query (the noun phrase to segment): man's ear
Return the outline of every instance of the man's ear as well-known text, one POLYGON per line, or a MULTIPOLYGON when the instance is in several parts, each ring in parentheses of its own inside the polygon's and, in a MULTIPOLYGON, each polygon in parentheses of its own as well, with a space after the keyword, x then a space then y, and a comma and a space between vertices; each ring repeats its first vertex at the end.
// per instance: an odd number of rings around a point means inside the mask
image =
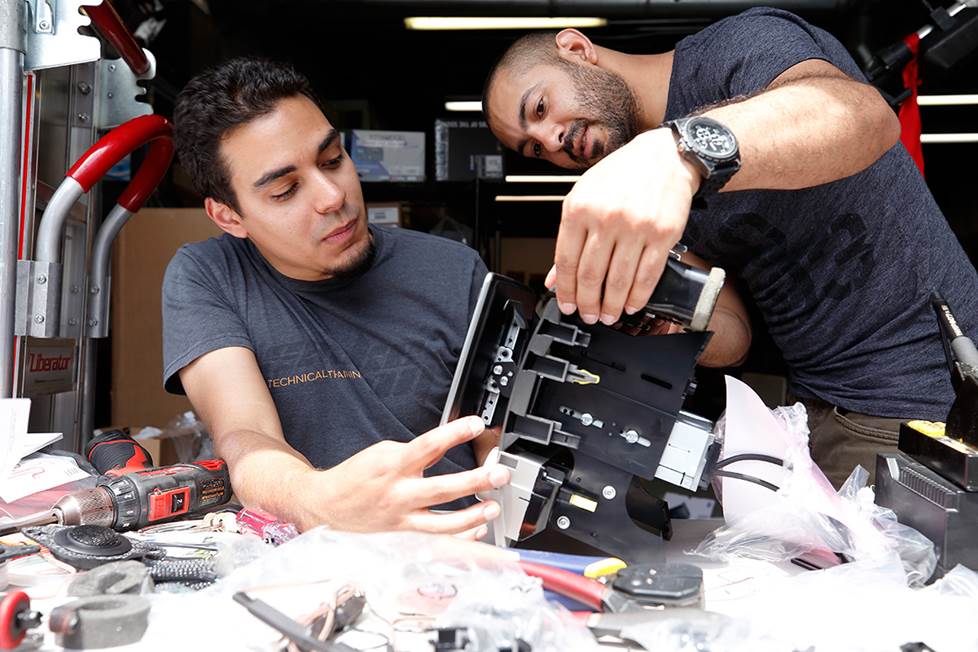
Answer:
POLYGON ((227 205, 208 197, 204 200, 204 208, 209 218, 222 230, 235 237, 242 238, 246 238, 248 234, 242 218, 234 209, 227 205))
POLYGON ((585 62, 593 64, 597 63, 598 58, 596 49, 593 43, 582 33, 575 29, 570 28, 560 31, 556 36, 556 42, 559 56, 563 59, 569 61, 585 62))

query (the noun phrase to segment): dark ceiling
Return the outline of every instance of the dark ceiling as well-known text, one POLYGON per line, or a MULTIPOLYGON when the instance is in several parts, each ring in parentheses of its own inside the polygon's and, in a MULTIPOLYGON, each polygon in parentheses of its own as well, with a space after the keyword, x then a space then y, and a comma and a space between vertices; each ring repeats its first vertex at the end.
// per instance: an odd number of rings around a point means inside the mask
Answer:
MULTIPOLYGON (((153 83, 155 111, 168 116, 176 93, 195 72, 230 56, 252 53, 292 62, 310 78, 340 128, 370 128, 432 132, 434 119, 446 116, 443 105, 446 98, 478 97, 485 75, 497 55, 521 33, 503 31, 467 32, 417 32, 404 29, 403 18, 409 15, 597 15, 609 18, 608 27, 586 31, 597 43, 632 53, 666 51, 679 39, 726 15, 759 3, 730 0, 564 0, 471 0, 463 2, 431 2, 382 0, 114 0, 133 28, 151 14, 167 22, 149 45, 158 60, 158 74, 153 83)), ((837 36, 862 65, 867 55, 895 42, 928 22, 929 10, 922 0, 771 0, 769 4, 791 9, 837 36)), ((928 183, 967 249, 978 259, 978 197, 972 192, 977 145, 925 145, 928 183)), ((978 51, 948 71, 925 64, 922 73, 924 93, 978 93, 978 51)), ((978 132, 978 106, 923 108, 924 131, 978 132)), ((532 170, 536 164, 508 155, 505 162, 508 171, 532 170)), ((454 119, 478 119, 478 114, 455 114, 454 119)), ((930 0, 933 6, 949 5, 951 0, 930 0)), ((976 9, 967 9, 961 16, 978 14, 976 9)))

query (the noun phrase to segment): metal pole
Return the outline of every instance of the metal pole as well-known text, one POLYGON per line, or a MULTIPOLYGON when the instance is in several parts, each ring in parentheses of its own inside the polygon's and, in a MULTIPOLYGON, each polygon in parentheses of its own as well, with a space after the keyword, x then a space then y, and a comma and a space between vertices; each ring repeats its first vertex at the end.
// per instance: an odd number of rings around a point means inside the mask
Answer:
POLYGON ((0 398, 13 397, 13 365, 18 234, 20 198, 22 113, 24 70, 24 54, 26 49, 25 14, 25 0, 0 0, 0 398))

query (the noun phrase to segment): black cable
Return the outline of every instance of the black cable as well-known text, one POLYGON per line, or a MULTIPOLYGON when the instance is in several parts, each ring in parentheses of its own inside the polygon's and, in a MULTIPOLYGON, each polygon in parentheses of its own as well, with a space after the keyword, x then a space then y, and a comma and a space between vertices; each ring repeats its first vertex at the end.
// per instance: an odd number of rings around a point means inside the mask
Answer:
POLYGON ((779 491, 779 487, 769 482, 756 477, 731 471, 721 471, 723 470, 714 472, 714 476, 731 478, 753 483, 766 488, 775 492, 779 491))
POLYGON ((784 466, 784 460, 774 456, 756 453, 745 453, 731 456, 718 461, 714 468, 719 469, 739 461, 757 461, 766 462, 780 466, 784 466))

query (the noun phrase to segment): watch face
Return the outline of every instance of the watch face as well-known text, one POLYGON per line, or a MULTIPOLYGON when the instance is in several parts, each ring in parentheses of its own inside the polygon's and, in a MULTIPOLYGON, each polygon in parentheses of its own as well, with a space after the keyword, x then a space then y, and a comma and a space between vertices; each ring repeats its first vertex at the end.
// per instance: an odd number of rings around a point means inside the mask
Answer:
POLYGON ((737 142, 732 133, 726 127, 711 119, 702 117, 690 120, 685 126, 686 138, 698 151, 707 156, 717 159, 723 159, 733 156, 737 151, 737 142))

